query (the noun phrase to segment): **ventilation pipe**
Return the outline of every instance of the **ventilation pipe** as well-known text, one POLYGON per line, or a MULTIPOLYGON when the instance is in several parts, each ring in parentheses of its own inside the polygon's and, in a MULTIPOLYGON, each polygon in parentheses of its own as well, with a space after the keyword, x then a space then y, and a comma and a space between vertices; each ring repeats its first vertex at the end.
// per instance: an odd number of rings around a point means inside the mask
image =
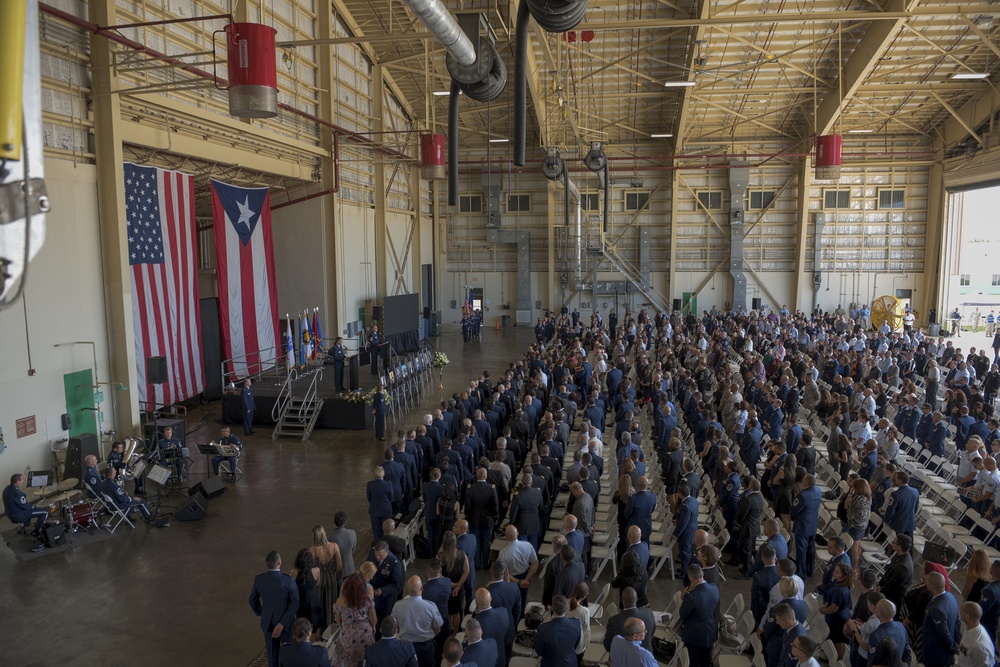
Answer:
POLYGON ((447 150, 448 158, 448 206, 457 206, 458 202, 458 118, 460 89, 456 81, 452 81, 449 100, 448 129, 449 133, 447 150))
POLYGON ((598 175, 599 187, 603 190, 604 202, 602 233, 607 235, 609 227, 609 198, 610 190, 609 167, 609 161, 603 147, 602 142, 591 142, 590 151, 585 155, 583 160, 586 167, 598 175))
POLYGON ((528 13, 548 33, 563 33, 576 27, 583 20, 588 4, 588 0, 521 0, 515 25, 516 39, 515 46, 514 135, 514 162, 516 166, 525 166, 526 120, 526 87, 527 67, 526 63, 527 43, 528 13))
POLYGON ((543 174, 549 179, 555 181, 562 179, 564 187, 564 203, 565 225, 568 230, 571 224, 570 203, 571 195, 576 201, 575 246, 575 256, 576 260, 574 272, 575 286, 579 287, 582 282, 582 209, 580 193, 575 183, 569 179, 569 174, 564 161, 560 156, 558 149, 549 149, 542 165, 543 174))
POLYGON ((449 56, 463 66, 470 66, 474 64, 477 58, 476 49, 470 39, 456 20, 439 0, 403 0, 414 14, 418 17, 437 38, 445 48, 449 56))

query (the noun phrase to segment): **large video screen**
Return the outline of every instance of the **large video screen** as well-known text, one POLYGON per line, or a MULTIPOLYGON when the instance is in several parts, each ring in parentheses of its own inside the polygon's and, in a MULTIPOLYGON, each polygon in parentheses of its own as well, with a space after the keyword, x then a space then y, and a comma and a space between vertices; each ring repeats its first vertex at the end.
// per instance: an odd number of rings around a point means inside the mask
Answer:
POLYGON ((386 297, 383 302, 383 315, 382 330, 385 335, 390 336, 419 330, 422 313, 420 306, 419 294, 415 293, 389 297, 386 297))

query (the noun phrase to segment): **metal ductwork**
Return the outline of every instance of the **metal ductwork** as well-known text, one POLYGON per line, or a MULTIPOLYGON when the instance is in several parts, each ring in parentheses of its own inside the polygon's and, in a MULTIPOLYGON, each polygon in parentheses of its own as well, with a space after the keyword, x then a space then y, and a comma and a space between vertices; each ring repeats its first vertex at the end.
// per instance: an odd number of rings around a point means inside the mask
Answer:
POLYGON ((526 84, 527 70, 526 62, 528 18, 533 17, 540 27, 550 33, 563 33, 576 27, 584 18, 589 0, 521 0, 515 24, 515 54, 514 125, 514 165, 523 167, 525 163, 527 88, 526 84))
POLYGON ((732 309, 736 310, 740 308, 746 309, 746 291, 747 281, 743 270, 745 206, 745 198, 749 182, 749 164, 740 162, 730 162, 729 179, 731 200, 730 205, 730 258, 729 267, 733 282, 733 294, 732 309))
POLYGON ((555 181, 562 179, 564 187, 564 204, 565 224, 568 230, 571 224, 570 205, 571 195, 576 202, 575 239, 574 243, 575 249, 574 286, 578 288, 582 281, 582 209, 580 193, 575 183, 569 179, 569 174, 565 164, 559 153, 558 149, 549 149, 543 163, 542 170, 546 178, 555 181))
POLYGON ((589 169, 597 174, 600 189, 603 191, 604 201, 602 229, 602 234, 607 234, 609 229, 609 222, 610 208, 609 204, 610 186, 609 162, 601 142, 592 142, 589 152, 585 155, 583 160, 585 165, 589 169))
POLYGON ((445 7, 440 0, 403 0, 410 9, 427 27, 437 38, 445 48, 449 56, 465 67, 476 63, 477 56, 475 47, 458 22, 445 7))
MULTIPOLYGON (((455 43, 457 54, 445 43, 447 50, 446 64, 452 79, 449 104, 448 169, 449 190, 447 203, 451 206, 457 205, 458 164, 457 147, 459 142, 458 131, 459 92, 478 102, 489 102, 500 96, 506 87, 507 79, 507 70, 495 46, 493 34, 481 13, 462 14, 456 22, 438 0, 414 0, 420 4, 436 4, 448 18, 439 20, 443 32, 447 22, 455 23, 464 38, 455 43), (473 54, 472 62, 466 62, 467 56, 463 45, 466 41, 473 54), (487 39, 480 35, 480 26, 486 27, 487 39)), ((435 34, 440 36, 430 23, 425 22, 435 34)), ((448 23, 447 35, 451 38, 451 27, 448 23)), ((412 3, 407 0, 412 9, 412 3)))

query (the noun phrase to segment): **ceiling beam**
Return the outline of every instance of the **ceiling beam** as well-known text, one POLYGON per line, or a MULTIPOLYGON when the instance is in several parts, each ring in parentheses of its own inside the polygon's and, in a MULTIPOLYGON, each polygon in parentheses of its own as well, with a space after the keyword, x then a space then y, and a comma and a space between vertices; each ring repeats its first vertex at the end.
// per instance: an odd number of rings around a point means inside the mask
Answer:
POLYGON ((951 148, 970 136, 967 127, 977 128, 987 121, 993 115, 1000 112, 1000 94, 991 80, 978 85, 980 91, 953 113, 952 116, 936 130, 942 148, 951 148))
POLYGON ((954 121, 982 146, 984 142, 975 130, 974 126, 970 125, 964 117, 960 114, 937 93, 931 94, 937 101, 951 116, 954 121))
MULTIPOLYGON (((674 132, 676 145, 682 147, 685 141, 692 103, 694 87, 687 87, 682 89, 677 116, 677 123, 674 132)), ((699 49, 698 44, 704 41, 709 28, 703 24, 695 24, 689 43, 685 69, 688 73, 688 80, 694 80, 695 74, 695 67, 699 49)), ((698 8, 698 19, 705 20, 711 15, 711 0, 700 0, 698 8)))
MULTIPOLYGON (((831 132, 839 118, 847 101, 851 99, 888 49, 907 19, 903 16, 895 19, 873 21, 843 66, 839 80, 833 84, 818 106, 814 120, 814 130, 817 135, 825 135, 831 132)), ((909 10, 915 9, 920 0, 888 0, 886 14, 907 14, 909 10)))
POLYGON ((778 23, 798 23, 803 24, 836 22, 853 23, 858 21, 891 22, 916 18, 938 18, 991 15, 997 12, 997 6, 989 4, 941 4, 930 7, 915 7, 909 10, 897 10, 892 7, 897 3, 890 0, 890 10, 881 12, 875 11, 831 11, 802 13, 795 11, 764 13, 751 13, 728 16, 710 16, 686 18, 669 18, 637 19, 581 23, 576 29, 580 31, 589 30, 600 32, 611 31, 627 31, 691 27, 695 28, 702 27, 778 23))
MULTIPOLYGON (((547 35, 542 28, 531 20, 531 32, 527 49, 529 74, 528 85, 534 103, 544 99, 544 89, 537 75, 539 69, 532 48, 531 39, 534 38, 542 52, 546 68, 555 76, 559 71, 548 42, 547 35), (532 87, 532 78, 536 80, 532 87)), ((570 125, 577 142, 577 146, 582 148, 585 144, 575 118, 575 114, 567 102, 561 106, 564 117, 570 125)), ((546 125, 541 119, 548 119, 549 115, 541 113, 540 109, 536 106, 536 114, 541 124, 546 125)), ((547 128, 543 128, 543 144, 547 147, 551 147, 551 137, 545 136, 547 128)), ((566 99, 570 92, 566 91, 566 99)), ((516 6, 511 9, 516 12, 516 6)))

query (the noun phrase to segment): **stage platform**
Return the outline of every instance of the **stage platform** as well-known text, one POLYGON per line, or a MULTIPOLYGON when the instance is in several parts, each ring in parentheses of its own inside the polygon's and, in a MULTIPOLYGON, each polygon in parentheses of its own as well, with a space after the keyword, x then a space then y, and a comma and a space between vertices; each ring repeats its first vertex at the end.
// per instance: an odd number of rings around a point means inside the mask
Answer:
MULTIPOLYGON (((316 424, 316 428, 362 430, 372 427, 373 421, 370 406, 363 402, 353 403, 343 397, 344 393, 336 390, 333 363, 323 366, 323 376, 317 383, 317 395, 324 400, 323 408, 316 424)), ((284 382, 284 377, 265 377, 254 384, 252 389, 256 405, 254 425, 273 427, 276 422, 272 416, 273 410, 284 382)), ((243 424, 241 398, 239 393, 226 392, 222 397, 223 418, 227 423, 238 425, 243 424)), ((292 384, 292 396, 301 398, 305 395, 314 377, 311 367, 292 384)), ((378 378, 370 373, 370 366, 360 366, 358 375, 359 387, 363 393, 377 386, 378 378)), ((348 369, 345 369, 345 386, 348 386, 348 369)))

